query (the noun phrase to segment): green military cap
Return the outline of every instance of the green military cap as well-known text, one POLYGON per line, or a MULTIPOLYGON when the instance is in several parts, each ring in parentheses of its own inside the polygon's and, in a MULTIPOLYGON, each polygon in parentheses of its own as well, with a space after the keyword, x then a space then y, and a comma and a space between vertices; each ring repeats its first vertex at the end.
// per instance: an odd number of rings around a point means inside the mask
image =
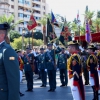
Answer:
POLYGON ((74 40, 75 41, 72 41, 68 42, 68 45, 79 45, 79 43, 78 42, 74 40))
POLYGON ((40 48, 40 50, 44 50, 44 48, 40 48))
POLYGON ((52 46, 53 44, 52 43, 48 43, 47 46, 52 46))
POLYGON ((2 24, 0 24, 0 30, 6 30, 10 29, 10 25, 6 22, 2 24))
POLYGON ((27 47, 26 49, 28 50, 32 50, 32 49, 27 47))
POLYGON ((64 50, 66 49, 62 47, 61 49, 64 50))
POLYGON ((19 49, 14 49, 16 51, 19 49))
POLYGON ((16 53, 22 52, 21 51, 21 50, 17 50, 16 53))

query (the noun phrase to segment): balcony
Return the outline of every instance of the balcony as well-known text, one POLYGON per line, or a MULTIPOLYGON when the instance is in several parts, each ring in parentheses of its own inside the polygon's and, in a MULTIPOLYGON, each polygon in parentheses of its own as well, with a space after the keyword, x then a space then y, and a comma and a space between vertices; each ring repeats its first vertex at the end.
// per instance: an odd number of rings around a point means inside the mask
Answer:
POLYGON ((39 17, 41 17, 41 14, 39 13, 34 12, 33 15, 39 17))
POLYGON ((39 0, 32 0, 33 3, 37 4, 41 4, 41 1, 39 0))
POLYGON ((20 9, 18 11, 19 13, 23 13, 24 11, 20 9))
POLYGON ((31 15, 31 12, 27 11, 24 11, 24 15, 25 14, 31 15))
POLYGON ((31 6, 20 2, 18 2, 18 5, 23 7, 26 8, 31 8, 31 6))
POLYGON ((35 10, 41 11, 40 10, 42 9, 39 7, 35 6, 31 7, 35 10))

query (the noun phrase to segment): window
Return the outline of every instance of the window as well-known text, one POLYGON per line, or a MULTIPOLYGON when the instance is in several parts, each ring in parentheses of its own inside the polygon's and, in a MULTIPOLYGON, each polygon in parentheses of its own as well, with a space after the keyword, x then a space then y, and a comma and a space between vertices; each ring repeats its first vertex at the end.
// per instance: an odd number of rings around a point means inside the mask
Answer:
POLYGON ((45 15, 45 12, 43 12, 43 15, 45 15))
POLYGON ((43 6, 44 11, 45 10, 45 6, 43 6))
POLYGON ((14 5, 11 5, 11 8, 14 9, 14 5))
POLYGON ((18 13, 18 17, 23 17, 23 13, 18 13))
POLYGON ((38 26, 41 27, 41 25, 42 24, 38 23, 38 26))

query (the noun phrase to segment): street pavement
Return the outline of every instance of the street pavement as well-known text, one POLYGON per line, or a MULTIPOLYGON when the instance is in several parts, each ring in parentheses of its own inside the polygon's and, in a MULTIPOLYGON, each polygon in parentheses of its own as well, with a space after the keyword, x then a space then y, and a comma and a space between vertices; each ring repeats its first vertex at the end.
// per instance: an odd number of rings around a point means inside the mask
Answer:
MULTIPOLYGON (((33 88, 34 86, 33 92, 25 92, 26 89, 27 91, 27 87, 26 80, 24 79, 20 86, 20 88, 21 92, 25 94, 25 96, 21 97, 21 100, 73 100, 71 92, 69 85, 69 82, 67 87, 60 87, 61 83, 60 84, 59 74, 57 71, 57 87, 55 92, 47 92, 49 88, 49 86, 47 83, 47 87, 43 88, 40 87, 41 83, 41 80, 39 80, 35 79, 39 76, 35 75, 34 76, 34 84, 33 88)), ((92 90, 90 86, 85 86, 85 92, 86 100, 92 100, 93 99, 93 95, 92 90)))

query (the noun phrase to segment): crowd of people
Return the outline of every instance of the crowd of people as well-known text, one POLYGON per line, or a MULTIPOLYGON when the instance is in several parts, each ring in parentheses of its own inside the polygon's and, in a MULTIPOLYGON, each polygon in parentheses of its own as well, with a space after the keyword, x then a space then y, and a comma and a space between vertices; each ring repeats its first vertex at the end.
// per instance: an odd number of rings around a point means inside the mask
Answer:
MULTIPOLYGON (((58 71, 60 72, 60 76, 61 86, 59 87, 63 87, 68 85, 68 77, 69 79, 70 85, 73 97, 76 100, 85 100, 85 96, 84 85, 91 85, 94 95, 94 99, 92 100, 99 100, 98 98, 99 93, 98 92, 99 88, 99 84, 100 66, 99 68, 100 63, 99 58, 100 60, 100 43, 96 43, 98 44, 95 46, 93 44, 89 45, 87 49, 83 49, 77 42, 78 41, 71 41, 69 42, 68 43, 68 48, 61 47, 56 45, 55 43, 51 43, 47 44, 47 48, 42 48, 31 50, 33 49, 28 48, 27 47, 25 51, 17 50, 18 57, 19 56, 23 61, 23 69, 25 72, 25 74, 27 82, 27 90, 25 91, 32 91, 33 87, 33 71, 37 74, 39 75, 39 79, 41 79, 41 83, 42 83, 40 87, 46 87, 47 83, 47 75, 48 75, 50 90, 49 88, 48 92, 54 92, 56 88, 56 71, 58 71), (83 73, 84 78, 85 82, 83 86, 82 74, 83 73), (31 64, 35 65, 33 67, 35 68, 32 68, 31 64), (52 48, 54 47, 55 49, 52 48), (33 58, 32 56, 33 54, 33 58), (28 60, 29 59, 31 60, 28 60)), ((21 63, 20 64, 21 66, 21 63)))
POLYGON ((33 75, 34 77, 33 71, 35 74, 39 74, 39 78, 41 79, 41 86, 39 87, 43 87, 45 88, 47 84, 47 74, 48 76, 50 90, 49 88, 48 92, 55 92, 56 86, 56 71, 59 70, 60 74, 61 87, 64 87, 68 85, 68 81, 69 81, 73 98, 75 100, 85 100, 85 93, 82 75, 83 74, 85 82, 85 85, 90 85, 93 91, 93 100, 99 100, 99 92, 98 94, 99 89, 99 85, 100 67, 100 43, 95 44, 97 45, 89 44, 86 49, 83 49, 77 41, 72 41, 68 42, 68 44, 66 48, 55 44, 56 43, 49 43, 47 44, 47 48, 40 47, 40 49, 36 51, 36 48, 35 50, 31 48, 27 47, 25 51, 21 50, 14 50, 10 45, 6 43, 5 38, 7 34, 7 29, 9 29, 9 25, 6 23, 2 24, 0 24, 0 100, 20 100, 20 96, 23 96, 24 94, 20 92, 20 83, 22 80, 23 71, 24 71, 27 83, 27 88, 26 92, 32 92, 33 90, 33 75))

